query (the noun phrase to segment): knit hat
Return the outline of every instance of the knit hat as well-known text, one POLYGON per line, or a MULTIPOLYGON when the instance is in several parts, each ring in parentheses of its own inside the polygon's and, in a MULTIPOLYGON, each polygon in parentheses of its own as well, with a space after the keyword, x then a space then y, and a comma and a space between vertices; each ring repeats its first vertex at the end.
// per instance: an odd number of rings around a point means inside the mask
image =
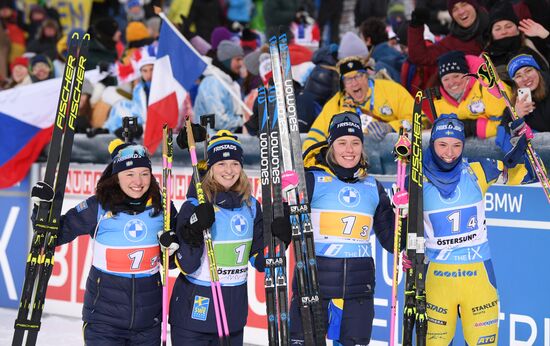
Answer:
POLYGON ((125 36, 128 43, 131 42, 140 41, 142 40, 151 38, 150 33, 145 24, 141 22, 134 21, 127 24, 125 36))
POLYGON ((229 40, 222 40, 218 46, 217 51, 217 57, 219 61, 223 62, 239 56, 242 57, 244 56, 244 52, 241 46, 229 40))
POLYGON ((441 55, 438 59, 438 70, 440 79, 447 74, 452 73, 461 73, 465 74, 469 73, 469 68, 465 56, 464 52, 460 51, 451 51, 441 55))
POLYGON ((226 160, 235 160, 243 164, 243 152, 240 141, 239 141, 237 136, 233 135, 229 130, 219 130, 210 140, 208 144, 207 151, 208 156, 207 163, 209 168, 219 161, 226 160))
POLYGON ((447 5, 448 11, 452 16, 452 10, 455 5, 460 2, 465 2, 473 6, 476 10, 476 12, 479 8, 479 4, 478 4, 477 0, 448 0, 447 5))
POLYGON ((367 67, 359 56, 351 56, 353 57, 348 57, 341 60, 337 63, 337 66, 339 74, 341 78, 346 74, 350 72, 357 71, 366 72, 367 67))
POLYGON ((257 49, 252 52, 251 52, 244 57, 244 64, 248 72, 253 75, 258 76, 260 75, 259 68, 259 58, 262 53, 260 49, 257 49))
POLYGON ((247 28, 242 31, 241 38, 241 43, 240 41, 241 46, 245 51, 250 52, 254 51, 258 46, 259 36, 252 30, 247 28))
POLYGON ((346 32, 343 36, 340 42, 341 42, 338 49, 338 53, 337 58, 341 59, 352 56, 358 56, 364 58, 368 56, 368 49, 365 43, 358 35, 353 32, 346 32))
POLYGON ((363 143, 363 134, 360 117, 356 113, 350 112, 345 112, 334 115, 332 118, 329 127, 329 131, 328 142, 331 146, 333 142, 340 137, 348 135, 355 136, 359 138, 363 143))
POLYGON ((216 27, 212 32, 210 39, 210 43, 212 47, 213 51, 217 49, 219 44, 224 40, 231 40, 231 39, 233 35, 226 27, 216 27))
POLYGON ((437 139, 445 137, 449 137, 458 139, 464 142, 465 139, 464 126, 463 122, 459 120, 456 114, 452 113, 448 114, 442 114, 434 121, 433 126, 431 132, 431 136, 430 143, 432 143, 437 139))
POLYGON ((202 55, 207 55, 208 51, 212 49, 212 46, 205 40, 200 36, 199 35, 195 35, 195 36, 191 38, 190 42, 195 49, 202 55))
POLYGON ((540 71, 541 69, 535 60, 532 55, 524 54, 520 54, 511 59, 507 66, 507 70, 510 77, 513 78, 518 70, 526 66, 530 66, 540 71))
POLYGON ((118 138, 111 141, 108 148, 111 155, 113 165, 112 170, 112 174, 116 174, 122 171, 139 167, 145 167, 151 169, 151 162, 149 156, 145 147, 135 143, 125 143, 118 138))
POLYGON ((513 22, 517 27, 519 24, 519 19, 515 13, 512 4, 505 0, 494 4, 489 13, 489 28, 488 26, 489 31, 492 30, 492 26, 498 21, 507 20, 513 22))
POLYGON ((41 54, 38 54, 31 58, 30 63, 29 65, 31 70, 34 65, 41 62, 46 64, 47 65, 52 69, 53 69, 53 65, 50 59, 45 55, 41 54))
POLYGON ((11 62, 10 67, 10 72, 12 72, 15 66, 20 65, 25 66, 27 69, 29 66, 29 59, 23 56, 18 56, 20 57, 17 57, 11 62))

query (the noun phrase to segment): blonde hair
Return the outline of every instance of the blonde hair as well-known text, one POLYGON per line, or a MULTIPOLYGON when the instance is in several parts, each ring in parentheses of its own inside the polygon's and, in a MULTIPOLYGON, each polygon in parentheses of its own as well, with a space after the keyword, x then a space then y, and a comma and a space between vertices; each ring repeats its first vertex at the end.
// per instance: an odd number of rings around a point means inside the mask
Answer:
MULTIPOLYGON (((361 158, 359 162, 362 168, 360 169, 359 174, 357 178, 362 179, 367 177, 368 175, 368 170, 367 172, 368 164, 368 157, 366 153, 363 148, 361 158)), ((325 159, 330 169, 333 170, 333 167, 338 166, 338 164, 334 156, 334 150, 332 146, 329 146, 327 150, 325 155, 325 159)))
MULTIPOLYGON (((206 173, 203 179, 202 183, 202 187, 208 201, 213 202, 215 199, 218 192, 222 192, 227 190, 222 185, 215 180, 212 169, 209 169, 206 173)), ((243 201, 249 206, 251 205, 250 199, 252 192, 251 186, 247 176, 243 168, 238 179, 235 183, 229 190, 235 192, 241 196, 241 205, 243 201)))

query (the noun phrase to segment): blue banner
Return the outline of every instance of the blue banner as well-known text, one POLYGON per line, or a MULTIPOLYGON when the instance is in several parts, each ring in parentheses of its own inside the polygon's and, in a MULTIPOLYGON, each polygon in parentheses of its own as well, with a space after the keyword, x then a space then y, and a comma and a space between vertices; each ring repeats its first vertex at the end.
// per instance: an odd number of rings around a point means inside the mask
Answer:
POLYGON ((0 265, 1 269, 0 274, 0 306, 5 307, 18 308, 19 304, 21 288, 23 284, 25 268, 28 251, 29 207, 29 175, 22 182, 8 189, 0 190, 0 265))
MULTIPOLYGON (((499 333, 498 345, 550 345, 550 278, 544 255, 550 244, 550 206, 539 185, 527 186, 493 186, 488 190, 485 200, 489 240, 500 300, 499 333)), ((372 344, 386 344, 390 335, 391 286, 393 263, 393 255, 386 252, 376 241, 374 257, 376 265, 375 320, 373 325, 372 344)), ((397 317, 397 339, 400 346, 402 340, 403 290, 404 281, 400 275, 397 317)), ((459 321, 453 344, 464 345, 462 330, 459 321)), ((391 182, 382 182, 387 191, 391 190, 391 182)))

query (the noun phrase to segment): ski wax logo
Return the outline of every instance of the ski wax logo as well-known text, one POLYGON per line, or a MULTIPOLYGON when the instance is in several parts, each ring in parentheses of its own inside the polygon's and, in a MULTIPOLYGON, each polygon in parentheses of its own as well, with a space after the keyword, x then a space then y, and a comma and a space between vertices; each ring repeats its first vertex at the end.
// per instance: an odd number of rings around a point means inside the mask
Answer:
POLYGON ((339 202, 345 206, 350 207, 354 207, 358 205, 360 201, 360 195, 358 191, 353 187, 348 186, 341 189, 338 194, 338 198, 339 202))
POLYGON ((195 296, 194 299, 194 304, 193 306, 191 318, 196 320, 205 321, 206 321, 207 317, 210 298, 199 296, 195 296))
POLYGON ((483 336, 479 337, 479 338, 476 345, 487 345, 494 344, 496 341, 496 334, 491 334, 493 335, 483 336))
POLYGON ((138 219, 132 219, 125 224, 124 231, 124 235, 128 241, 133 242, 137 242, 142 241, 146 237, 147 233, 147 228, 146 224, 142 221, 138 219))
POLYGON ((242 216, 237 214, 232 217, 230 223, 232 232, 237 236, 241 236, 245 235, 248 229, 248 223, 245 217, 242 216))

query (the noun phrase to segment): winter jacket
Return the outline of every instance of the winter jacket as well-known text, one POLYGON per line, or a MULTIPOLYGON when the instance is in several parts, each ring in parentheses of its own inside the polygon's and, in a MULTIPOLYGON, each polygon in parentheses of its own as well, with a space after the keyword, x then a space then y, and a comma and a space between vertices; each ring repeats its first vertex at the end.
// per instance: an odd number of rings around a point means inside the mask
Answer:
POLYGON ((355 27, 359 27, 364 21, 371 17, 386 18, 388 9, 388 0, 358 0, 355 4, 354 13, 355 27))
POLYGON ((457 114, 458 118, 464 122, 466 137, 475 137, 483 139, 496 136, 497 128, 501 121, 503 112, 506 108, 506 104, 503 98, 498 98, 492 94, 475 79, 471 77, 460 102, 451 97, 442 87, 439 87, 441 98, 434 100, 434 104, 437 114, 446 114, 453 113, 457 114))
POLYGON ((445 37, 440 41, 433 45, 427 46, 423 37, 424 27, 416 27, 409 25, 408 34, 409 60, 413 63, 419 65, 436 65, 438 57, 447 52, 454 50, 462 51, 466 54, 475 55, 479 55, 482 51, 482 46, 480 41, 476 38, 466 41, 464 41, 452 34, 445 37))
MULTIPOLYGON (((157 244, 156 235, 158 231, 162 230, 162 213, 156 216, 151 216, 152 209, 148 206, 142 213, 132 212, 122 212, 116 214, 103 210, 96 197, 92 196, 67 212, 61 219, 59 237, 56 245, 61 245, 69 242, 81 235, 89 235, 94 241, 94 260, 86 284, 83 311, 83 321, 90 323, 105 323, 121 329, 147 329, 161 324, 162 296, 162 287, 157 265, 146 260, 139 264, 140 274, 119 274, 115 273, 118 269, 113 267, 124 265, 133 268, 134 261, 131 266, 123 261, 109 256, 122 250, 125 245, 120 243, 121 239, 136 238, 132 241, 126 240, 128 247, 145 246, 136 244, 144 239, 149 239, 148 247, 144 247, 146 253, 155 249, 150 244, 157 244), (131 226, 137 223, 146 223, 145 232, 133 231, 131 226), (95 259, 96 254, 105 255, 105 261, 95 259), (111 228, 121 222, 121 228, 111 228), (107 252, 98 248, 113 248, 107 252), (125 232, 123 236, 112 232, 125 232), (103 265, 105 269, 99 269, 95 266, 103 265), (95 240, 101 238, 101 243, 95 240)), ((172 213, 176 212, 172 205, 172 213)), ((119 255, 124 258, 129 256, 119 255)))
POLYGON ((375 66, 375 70, 378 71, 385 68, 393 81, 400 83, 400 74, 403 62, 406 60, 406 56, 395 49, 388 44, 388 42, 383 42, 371 48, 372 50, 372 57, 376 62, 375 66))
MULTIPOLYGON (((186 226, 197 204, 195 188, 191 187, 186 201, 183 205, 177 217, 179 227, 177 233, 180 245, 175 258, 180 273, 174 286, 170 304, 170 322, 173 328, 183 327, 189 330, 206 333, 213 333, 217 331, 211 288, 209 283, 198 279, 200 269, 204 270, 208 265, 208 261, 204 246, 198 247, 188 245, 182 236, 182 228, 186 226)), ((214 224, 211 228, 217 260, 231 258, 237 250, 220 244, 216 247, 216 239, 229 237, 233 243, 240 240, 240 233, 235 229, 243 224, 247 225, 243 233, 247 234, 251 231, 253 236, 250 247, 246 247, 249 253, 244 253, 244 263, 247 259, 259 271, 264 271, 263 244, 263 220, 260 204, 255 198, 251 197, 251 206, 241 202, 240 197, 234 191, 218 193, 214 202, 216 215, 216 220, 221 219, 226 212, 233 216, 229 224, 214 224), (252 225, 248 224, 248 220, 253 220, 252 225), (234 221, 239 220, 238 227, 234 221)), ((232 274, 220 275, 220 279, 229 328, 230 332, 242 330, 246 324, 248 308, 247 283, 231 284, 226 282, 232 279, 232 274)), ((218 272, 222 271, 218 265, 218 272)))
POLYGON ((252 5, 252 0, 231 0, 227 1, 228 4, 227 17, 229 21, 235 21, 243 23, 248 23, 251 19, 252 5))
MULTIPOLYGON (((533 130, 537 132, 550 132, 550 96, 549 92, 550 88, 550 73, 546 72, 541 72, 543 79, 541 82, 545 83, 546 91, 546 98, 540 101, 535 101, 535 109, 529 114, 524 117, 525 121, 531 128, 533 130)), ((508 124, 512 121, 511 116, 508 110, 504 114, 501 124, 505 130, 509 133, 509 128, 508 124)))
POLYGON ((240 105, 229 92, 213 74, 215 69, 220 77, 234 90, 236 95, 241 95, 240 87, 238 83, 232 80, 230 76, 211 64, 204 73, 204 77, 199 86, 193 109, 194 114, 196 114, 194 121, 199 122, 201 115, 208 114, 216 114, 216 119, 215 123, 216 127, 215 130, 226 129, 234 132, 243 125, 243 119, 240 105))
POLYGON ((304 86, 304 90, 312 95, 314 99, 321 107, 338 91, 339 77, 337 72, 327 67, 333 67, 336 65, 337 61, 332 51, 333 47, 329 46, 324 46, 316 51, 313 56, 312 61, 316 65, 310 74, 304 86))
MULTIPOLYGON (((372 86, 368 92, 368 98, 366 102, 360 109, 362 113, 371 115, 376 120, 387 122, 392 127, 394 131, 398 131, 402 120, 407 120, 411 122, 413 106, 414 102, 412 96, 400 85, 392 81, 379 79, 375 80, 370 79, 372 86), (374 101, 371 103, 371 98, 374 93, 374 101)), ((324 141, 328 136, 328 127, 333 116, 344 111, 358 112, 357 108, 348 106, 345 102, 345 96, 343 92, 339 92, 326 103, 318 117, 315 120, 306 138, 303 143, 303 149, 304 153, 311 145, 324 141)))
POLYGON ((280 32, 288 32, 291 22, 295 19, 298 8, 298 2, 294 0, 264 0, 263 8, 266 30, 265 34, 267 39, 279 33, 279 27, 282 27, 280 32))
MULTIPOLYGON (((348 190, 353 191, 365 199, 369 198, 378 199, 377 203, 373 200, 363 200, 361 206, 371 205, 372 210, 357 210, 357 213, 373 214, 371 228, 367 228, 367 233, 355 234, 354 230, 350 231, 357 237, 368 238, 373 229, 380 244, 389 252, 393 252, 394 224, 394 214, 389 198, 381 184, 375 179, 369 176, 353 181, 344 182, 329 169, 321 160, 317 159, 315 165, 307 167, 306 178, 307 191, 312 209, 312 214, 318 213, 320 219, 313 223, 313 227, 321 228, 322 214, 326 212, 329 218, 333 212, 339 217, 347 213, 353 215, 355 201, 339 197, 348 190), (340 192, 335 193, 339 196, 334 201, 332 190, 340 186, 340 192), (324 211, 323 205, 330 208, 324 211)), ((331 248, 325 250, 326 255, 321 254, 328 243, 320 243, 316 241, 317 265, 321 296, 323 299, 340 298, 346 299, 363 297, 372 298, 374 294, 375 282, 375 268, 373 259, 365 247, 352 255, 342 254, 335 254, 339 251, 331 248)), ((324 147, 319 147, 307 155, 319 156, 324 147)), ((365 229, 358 220, 357 233, 365 229)), ((339 232, 335 232, 336 240, 341 238, 339 232)), ((293 288, 296 295, 296 283, 294 279, 293 288)), ((333 233, 331 229, 324 225, 328 232, 333 233)), ((314 233, 321 232, 321 229, 314 229, 314 233)), ((358 203, 362 201, 357 198, 358 203)))

